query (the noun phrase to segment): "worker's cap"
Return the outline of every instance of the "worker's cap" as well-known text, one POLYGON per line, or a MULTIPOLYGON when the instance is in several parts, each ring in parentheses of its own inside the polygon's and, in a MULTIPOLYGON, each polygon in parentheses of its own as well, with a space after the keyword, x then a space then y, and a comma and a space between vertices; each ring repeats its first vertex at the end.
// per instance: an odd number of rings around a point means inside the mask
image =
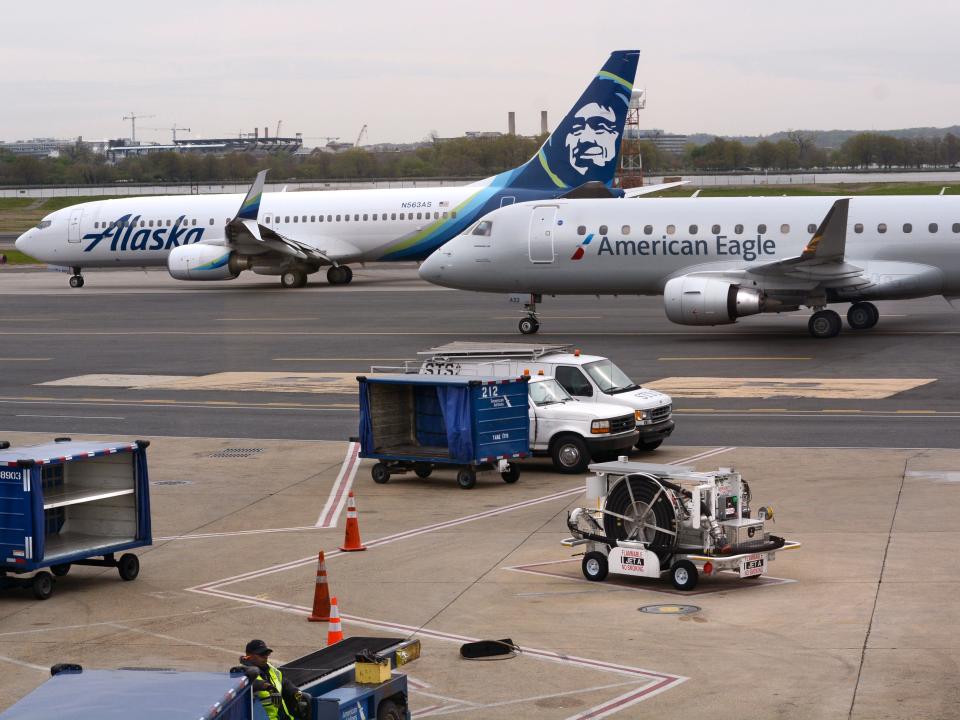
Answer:
POLYGON ((254 639, 247 643, 245 651, 247 655, 255 654, 258 655, 267 655, 273 652, 262 639, 254 639))

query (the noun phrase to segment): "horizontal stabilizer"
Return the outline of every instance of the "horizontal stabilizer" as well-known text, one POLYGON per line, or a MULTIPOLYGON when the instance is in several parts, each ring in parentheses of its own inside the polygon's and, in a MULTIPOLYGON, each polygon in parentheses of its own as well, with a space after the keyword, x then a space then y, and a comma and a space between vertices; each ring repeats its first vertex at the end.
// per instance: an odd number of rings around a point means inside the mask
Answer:
POLYGON ((624 197, 628 198, 632 198, 654 193, 665 190, 684 185, 689 184, 690 181, 685 180, 638 187, 630 189, 624 191, 624 197))
POLYGON ((591 181, 578 186, 563 195, 563 199, 582 199, 586 198, 597 199, 613 198, 617 196, 603 183, 599 181, 591 181))

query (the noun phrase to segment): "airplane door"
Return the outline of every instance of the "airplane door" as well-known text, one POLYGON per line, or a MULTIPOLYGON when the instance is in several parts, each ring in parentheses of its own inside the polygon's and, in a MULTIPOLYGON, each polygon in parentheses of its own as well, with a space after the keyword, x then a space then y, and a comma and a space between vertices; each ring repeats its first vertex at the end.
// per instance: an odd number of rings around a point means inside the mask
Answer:
POLYGON ((531 216, 529 239, 529 258, 532 263, 543 264, 553 263, 555 259, 554 246, 554 235, 556 224, 557 206, 538 206, 533 209, 531 216))
POLYGON ((81 241, 81 221, 84 210, 81 208, 77 208, 71 212, 68 225, 68 242, 77 243, 81 241))

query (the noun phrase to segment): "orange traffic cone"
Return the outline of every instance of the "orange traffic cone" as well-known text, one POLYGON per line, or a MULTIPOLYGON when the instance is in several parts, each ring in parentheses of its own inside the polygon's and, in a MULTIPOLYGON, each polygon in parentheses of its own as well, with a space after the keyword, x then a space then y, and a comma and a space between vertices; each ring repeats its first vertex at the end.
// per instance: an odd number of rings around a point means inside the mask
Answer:
POLYGON ((325 565, 324 552, 321 550, 318 557, 318 563, 312 613, 307 620, 311 622, 328 622, 330 618, 331 601, 329 590, 325 565))
POLYGON ((335 643, 342 641, 344 638, 340 619, 340 615, 336 597, 332 597, 330 601, 330 616, 328 630, 327 645, 329 646, 335 643))
POLYGON ((358 551, 367 550, 361 541, 355 500, 353 491, 348 492, 347 511, 347 521, 345 531, 345 536, 344 545, 339 548, 343 551, 358 551))

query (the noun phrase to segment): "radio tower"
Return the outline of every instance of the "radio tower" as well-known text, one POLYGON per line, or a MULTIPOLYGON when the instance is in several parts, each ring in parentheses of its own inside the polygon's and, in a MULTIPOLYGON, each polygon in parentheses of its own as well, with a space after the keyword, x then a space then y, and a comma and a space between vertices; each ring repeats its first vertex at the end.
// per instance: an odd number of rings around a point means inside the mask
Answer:
POLYGON ((634 89, 632 93, 625 124, 624 137, 621 148, 620 188, 625 189, 643 186, 643 175, 642 160, 640 150, 640 111, 645 108, 645 89, 634 89))

